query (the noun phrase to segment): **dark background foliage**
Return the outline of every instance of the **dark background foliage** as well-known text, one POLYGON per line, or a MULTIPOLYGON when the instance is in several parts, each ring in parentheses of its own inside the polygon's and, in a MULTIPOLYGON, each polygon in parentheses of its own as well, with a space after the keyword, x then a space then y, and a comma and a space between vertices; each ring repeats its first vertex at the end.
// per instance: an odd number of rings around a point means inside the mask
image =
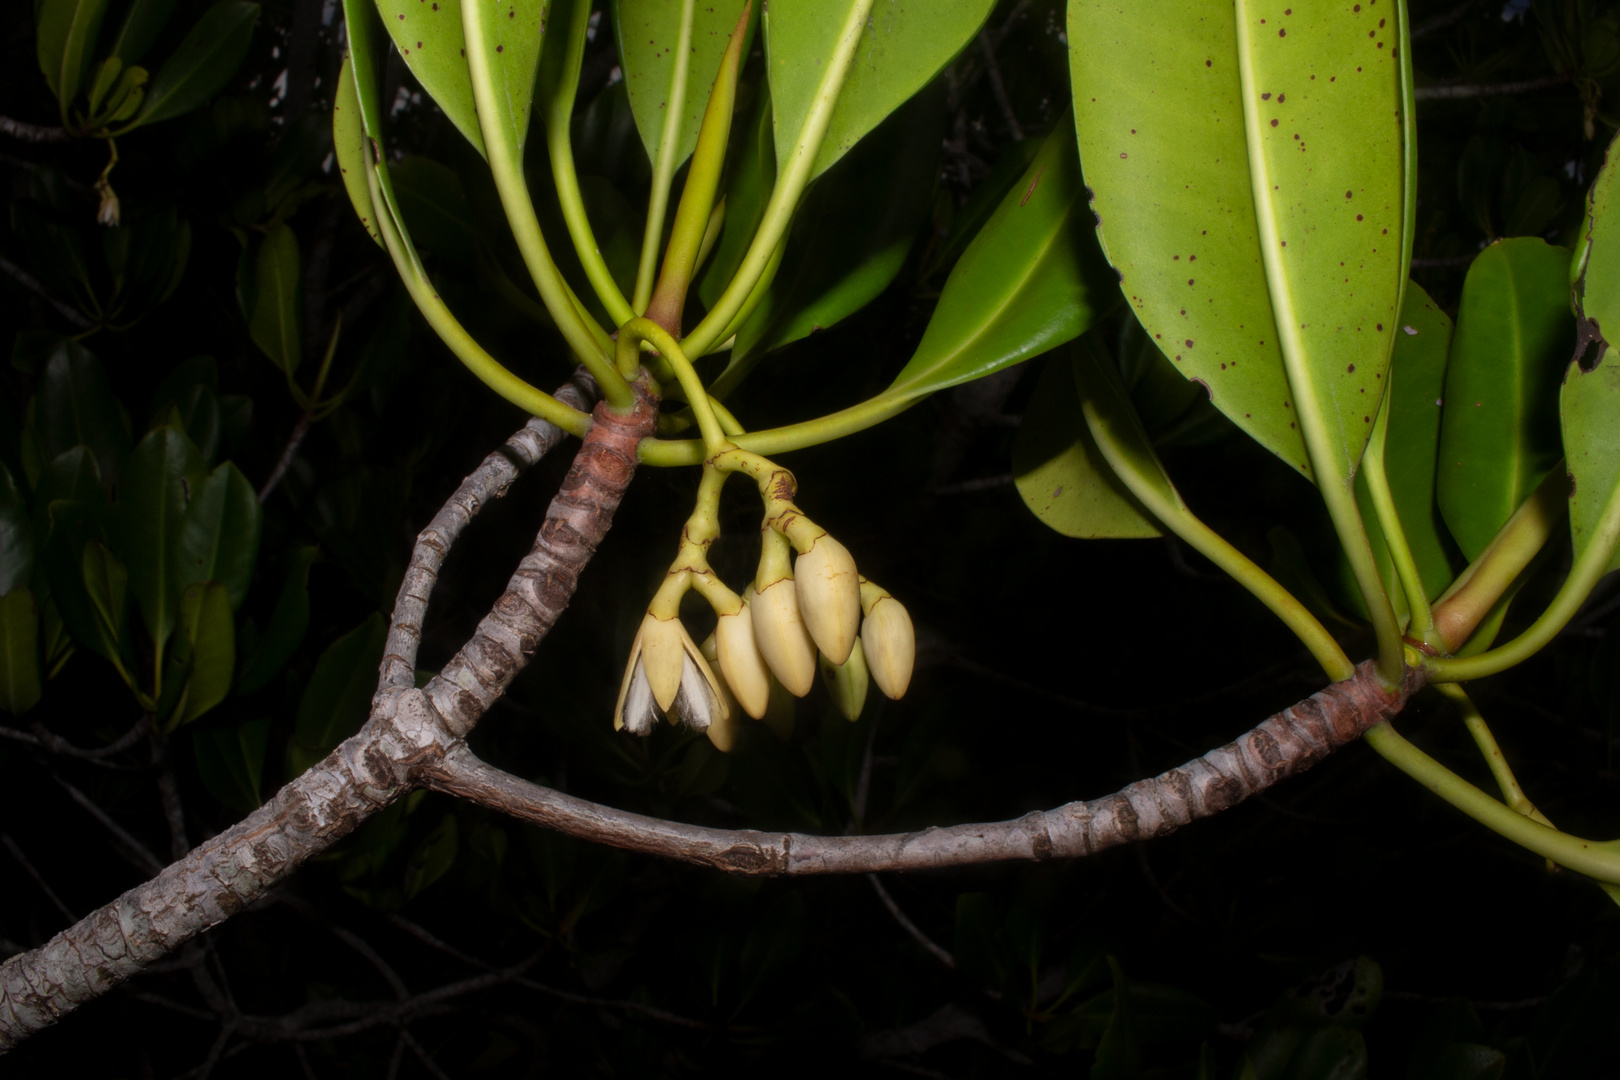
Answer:
MULTIPOLYGON (((754 882, 579 844, 434 796, 411 796, 303 871, 279 895, 10 1055, 6 1076, 661 1076, 751 1069, 938 1076, 1238 1077, 1246 1054, 1258 1077, 1594 1077, 1620 1074, 1620 911, 1601 891, 1486 833, 1356 746, 1267 795, 1161 842, 1066 865, 996 866, 903 877, 754 882)), ((170 859, 160 781, 172 771, 190 841, 222 829, 362 721, 383 624, 415 533, 474 464, 523 421, 457 366, 404 300, 389 266, 360 230, 331 168, 327 126, 342 20, 331 0, 266 0, 244 65, 206 108, 122 138, 112 181, 148 270, 115 280, 95 216, 104 142, 0 140, 9 203, 0 248, 0 339, 15 343, 0 377, 0 459, 23 486, 25 427, 48 360, 70 334, 96 356, 135 439, 168 417, 163 382, 197 355, 217 361, 218 459, 265 485, 306 413, 248 330, 248 256, 283 224, 297 235, 302 273, 304 390, 342 317, 330 384, 348 392, 310 422, 285 477, 265 501, 261 546, 237 635, 265 632, 282 591, 308 565, 308 626, 283 668, 170 736, 94 762, 0 739, 0 950, 25 950, 148 875, 133 844, 170 859)), ((751 724, 731 755, 675 728, 638 742, 607 722, 631 633, 672 549, 696 484, 691 471, 642 471, 572 606, 515 689, 476 731, 478 753, 512 771, 611 805, 691 822, 840 833, 1002 818, 1110 791, 1217 745, 1320 685, 1308 657, 1254 601, 1175 541, 1076 542, 1046 530, 1010 485, 1010 445, 1042 361, 945 394, 848 441, 792 455, 804 503, 913 611, 920 666, 909 695, 845 722, 819 690, 798 705, 791 734, 751 724)), ((1471 255, 1500 235, 1574 239, 1584 196, 1620 114, 1620 4, 1413 1, 1419 85, 1476 88, 1422 103, 1416 279, 1453 312, 1471 255)), ((751 427, 815 416, 883 388, 915 345, 955 251, 952 231, 1027 158, 1016 144, 1059 123, 1068 89, 1061 3, 1008 0, 942 78, 947 120, 930 207, 899 280, 853 319, 772 354, 733 402, 751 427)), ((1562 828, 1600 837, 1614 833, 1620 641, 1612 588, 1543 656, 1476 691, 1530 796, 1562 828)), ((464 145, 392 58, 386 91, 402 147, 456 172, 421 166, 420 235, 450 306, 528 379, 554 385, 568 373, 561 338, 537 320, 515 252, 465 230, 497 213, 464 145)), ((1333 556, 1304 482, 1239 435, 1169 454, 1169 467, 1200 514, 1266 564, 1270 527, 1287 524, 1327 579, 1333 556)), ((463 640, 527 545, 567 460, 560 452, 482 516, 445 567, 419 662, 432 670, 463 640)), ((625 107, 604 22, 589 47, 577 121, 580 165, 605 247, 637 236, 648 169, 625 107)), ((140 710, 106 661, 79 647, 26 715, 0 721, 95 748, 129 730, 140 710)), ((57 110, 35 62, 31 4, 1 9, 0 98, 9 117, 50 126, 57 110)), ((1485 786, 1490 779, 1452 711, 1424 695, 1399 724, 1451 767, 1485 786)), ((755 509, 733 497, 715 565, 735 583, 752 563, 755 509)), ((1560 552, 1520 602, 1520 618, 1556 585, 1560 552)), ((160 54, 205 6, 183 0, 160 54)))

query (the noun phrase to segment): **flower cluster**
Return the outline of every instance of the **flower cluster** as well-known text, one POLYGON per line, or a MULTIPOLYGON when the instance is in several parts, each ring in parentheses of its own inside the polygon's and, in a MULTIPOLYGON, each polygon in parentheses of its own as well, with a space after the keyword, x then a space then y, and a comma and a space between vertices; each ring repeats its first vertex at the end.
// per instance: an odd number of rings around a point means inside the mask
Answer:
POLYGON ((707 565, 706 551, 715 534, 713 507, 720 486, 706 478, 697 509, 683 534, 682 550, 647 611, 633 644, 615 711, 615 727, 646 735, 663 719, 706 732, 719 749, 730 750, 737 733, 736 709, 769 724, 774 685, 799 698, 809 693, 819 670, 838 708, 852 720, 859 716, 870 682, 889 698, 900 698, 909 684, 915 656, 915 634, 908 612, 891 594, 860 576, 849 550, 781 497, 769 499, 757 574, 741 596, 725 586, 707 565), (700 592, 716 612, 714 634, 699 649, 678 618, 679 599, 689 590, 700 592))

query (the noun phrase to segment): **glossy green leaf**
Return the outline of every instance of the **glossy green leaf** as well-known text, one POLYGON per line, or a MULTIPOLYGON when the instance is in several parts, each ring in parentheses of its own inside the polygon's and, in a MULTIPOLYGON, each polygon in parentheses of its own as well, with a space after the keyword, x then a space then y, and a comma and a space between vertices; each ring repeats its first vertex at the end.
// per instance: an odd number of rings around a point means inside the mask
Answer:
POLYGON ((1120 378, 1152 445, 1156 448, 1183 445, 1199 445, 1221 438, 1231 430, 1230 422, 1211 404, 1203 387, 1184 378, 1170 359, 1163 354, 1137 320, 1130 318, 1124 322, 1118 345, 1120 378))
POLYGON ((1390 413, 1385 444, 1385 472, 1400 522, 1428 599, 1434 600, 1453 579, 1449 537, 1436 500, 1436 472, 1447 356, 1452 333, 1452 321, 1415 282, 1408 284, 1389 377, 1390 413))
POLYGON ((1151 491, 1143 497, 1161 502, 1165 508, 1185 509, 1183 501, 1166 473, 1115 366, 1093 339, 1083 339, 1073 350, 1072 370, 1082 414, 1092 437, 1099 447, 1106 446, 1112 459, 1151 491))
POLYGON ((249 329, 255 344, 289 377, 294 374, 301 360, 303 326, 301 264, 298 240, 292 229, 283 223, 262 240, 256 258, 253 293, 249 329))
POLYGON ((1566 288, 1570 252, 1535 238, 1518 238, 1492 244, 1473 261, 1466 278, 1447 364, 1437 478, 1438 505, 1446 523, 1467 558, 1476 557, 1562 455, 1557 415, 1559 384, 1574 332, 1566 288))
MULTIPOLYGON (((675 156, 676 165, 692 154, 712 86, 728 42, 746 0, 612 0, 612 15, 621 68, 639 133, 650 159, 656 159, 667 112, 684 7, 690 4, 692 15, 684 105, 675 156)), ((745 39, 744 56, 750 43, 745 39)))
POLYGON ((296 776, 326 756, 341 741, 358 731, 368 716, 370 702, 375 688, 387 631, 387 620, 375 613, 362 624, 333 642, 322 655, 302 695, 288 751, 287 764, 288 776, 296 776))
POLYGON ((333 113, 333 145, 336 165, 351 203, 362 226, 377 245, 382 246, 381 234, 374 219, 374 211, 365 172, 366 164, 365 137, 351 56, 344 56, 334 94, 333 113))
POLYGON ((101 542, 93 540, 84 546, 80 568, 86 594, 89 599, 96 624, 96 634, 108 651, 109 659, 118 644, 125 642, 125 620, 129 582, 127 567, 101 542))
POLYGON ((728 172, 723 193, 725 204, 722 232, 699 279, 698 295, 704 305, 712 307, 735 275, 759 226, 777 175, 769 94, 758 93, 754 116, 744 128, 741 140, 728 150, 728 172))
POLYGON ((86 446, 93 452, 102 478, 115 480, 131 445, 128 426, 100 362, 77 342, 64 342, 46 365, 32 406, 33 434, 42 461, 50 462, 75 446, 86 446))
POLYGON ((109 54, 118 58, 126 67, 136 63, 157 38, 173 13, 176 0, 133 0, 113 41, 109 54))
MULTIPOLYGON (((994 0, 937 0, 925 5, 907 5, 894 0, 878 0, 872 7, 810 175, 825 171, 898 107, 930 81, 977 33, 994 6, 994 0)), ((823 59, 832 53, 856 0, 774 0, 763 11, 770 90, 773 101, 777 160, 784 161, 799 139, 823 73, 823 59)))
MULTIPOLYGON (((1600 363, 1588 373, 1575 363, 1569 365, 1560 399, 1566 464, 1575 485, 1570 502, 1570 522, 1576 558, 1585 550, 1604 515, 1620 497, 1620 357, 1612 347, 1604 347, 1600 363)), ((1607 570, 1620 569, 1620 547, 1609 558, 1607 570)))
MULTIPOLYGON (((423 88, 456 127, 482 155, 484 147, 467 66, 461 0, 436 0, 432 4, 416 0, 376 0, 376 9, 401 56, 423 88)), ((346 11, 351 25, 356 21, 350 6, 367 0, 346 0, 346 11)), ((499 12, 502 16, 517 5, 507 5, 499 12)), ((524 4, 526 11, 542 7, 537 4, 524 4)), ((361 72, 362 77, 374 77, 373 73, 361 72)), ((361 51, 351 46, 353 56, 361 51)))
POLYGON ((953 268, 916 352, 886 392, 891 395, 918 396, 989 375, 1077 337, 1118 303, 1119 291, 1086 221, 1079 166, 1070 125, 1061 122, 1022 179, 1015 185, 953 268))
POLYGON ((38 7, 37 55, 40 67, 53 94, 58 98, 64 123, 87 73, 107 6, 107 0, 44 0, 38 7))
POLYGON ((33 707, 41 696, 40 658, 38 637, 39 617, 33 596, 27 588, 18 587, 0 593, 0 709, 15 715, 21 715, 33 707))
POLYGON ((259 13, 259 5, 245 0, 224 0, 207 10, 159 69, 146 90, 143 106, 136 122, 142 124, 155 123, 185 114, 201 106, 223 89, 245 58, 259 13))
POLYGON ((974 182, 965 204, 951 216, 948 233, 932 254, 923 276, 929 276, 933 269, 948 265, 964 250, 1029 166, 1044 145, 1042 139, 1026 138, 1006 147, 997 158, 988 175, 974 182))
POLYGON ((89 112, 93 115, 97 113, 103 101, 116 84, 120 73, 123 69, 123 63, 116 55, 105 57, 96 67, 95 73, 90 83, 86 97, 89 112))
POLYGON ((440 879, 453 867, 459 851, 459 833, 456 816, 452 813, 447 813, 411 854, 407 861, 402 882, 404 899, 411 899, 440 879))
MULTIPOLYGON (((520 161, 530 125, 530 114, 538 64, 547 23, 548 3, 513 0, 462 0, 464 29, 476 24, 495 92, 496 116, 483 118, 486 124, 495 126, 500 141, 515 149, 511 159, 520 161)), ((423 15, 418 4, 417 18, 423 15)))
POLYGON ((180 542, 188 504, 207 479, 200 455, 187 437, 166 426, 153 431, 140 442, 127 460, 118 488, 113 533, 118 552, 129 568, 130 588, 142 616, 150 640, 160 648, 173 629, 178 613, 180 587, 172 568, 172 549, 180 542))
POLYGON ((470 262, 474 257, 477 241, 470 208, 459 177, 453 169, 425 157, 411 156, 391 165, 394 188, 411 235, 418 247, 460 262, 470 262))
POLYGON ((250 694, 265 686, 285 665, 300 645, 307 630, 310 613, 308 582, 310 568, 319 554, 319 549, 311 545, 292 549, 284 582, 267 625, 247 653, 237 683, 238 694, 250 694))
POLYGON ((1311 475, 1277 327, 1286 329, 1310 405, 1322 418, 1329 458, 1346 477, 1358 461, 1382 390, 1401 284, 1402 165, 1396 35, 1373 8, 1297 7, 1285 14, 1210 1, 1153 0, 1128 6, 1079 0, 1069 8, 1068 33, 1079 142, 1103 245, 1140 320, 1186 375, 1207 385, 1214 404, 1259 442, 1305 475, 1311 475), (1253 146, 1246 130, 1245 106, 1252 111, 1253 146), (1241 60, 1251 67, 1247 102, 1241 60), (1265 194, 1257 214, 1255 191, 1265 194))
POLYGON ((219 581, 193 582, 182 591, 179 604, 179 618, 172 650, 173 661, 185 669, 188 677, 170 720, 171 727, 189 723, 219 704, 228 695, 235 666, 235 630, 229 597, 224 586, 219 581))
MULTIPOLYGON (((927 213, 937 179, 940 145, 944 132, 944 93, 927 92, 914 98, 881 125, 875 136, 823 176, 805 198, 796 218, 785 259, 758 307, 737 332, 730 368, 740 368, 759 356, 838 323, 877 297, 898 276, 927 213)), ((716 384, 717 392, 729 382, 724 374, 716 384)))
POLYGON ((194 491, 172 554, 172 569, 177 585, 182 588, 204 581, 219 582, 227 594, 231 611, 238 610, 246 597, 257 558, 262 515, 254 488, 233 462, 227 462, 217 467, 198 491, 194 491))
POLYGON ((199 728, 191 733, 198 773, 206 789, 230 809, 245 814, 257 809, 262 801, 261 784, 271 725, 270 719, 266 717, 231 725, 199 728))
POLYGON ((26 585, 32 575, 34 562, 34 530, 28 514, 26 499, 15 483, 9 470, 0 462, 0 596, 26 585))
POLYGON ((1012 469, 1020 496, 1038 519, 1062 535, 1081 538, 1143 538, 1161 535, 1151 516, 1120 481, 1100 452, 1080 411, 1072 362, 1064 350, 1058 352, 1047 362, 1025 411, 1013 446, 1012 469))

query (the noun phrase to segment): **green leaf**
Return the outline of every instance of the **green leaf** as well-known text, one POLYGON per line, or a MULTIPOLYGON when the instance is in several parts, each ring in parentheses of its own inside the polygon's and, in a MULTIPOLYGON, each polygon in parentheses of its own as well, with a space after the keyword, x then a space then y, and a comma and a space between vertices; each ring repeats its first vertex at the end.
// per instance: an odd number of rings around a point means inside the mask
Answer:
POLYGON ((160 651, 175 626, 178 610, 180 586, 171 567, 171 549, 180 542, 188 504, 207 478, 200 455, 188 438, 168 426, 149 433, 131 453, 118 486, 113 535, 119 553, 129 568, 130 586, 151 641, 160 651))
POLYGON ((191 499, 176 543, 172 550, 172 574, 181 589, 199 582, 210 581, 219 582, 229 599, 229 611, 238 611, 246 597, 258 553, 262 514, 254 488, 233 462, 227 462, 217 467, 191 499))
POLYGON ((113 88, 123 67, 121 60, 115 56, 107 56, 97 66, 86 97, 89 112, 93 115, 99 110, 103 100, 113 88))
POLYGON ((730 283, 742 261, 762 219, 777 173, 773 138, 771 133, 772 113, 768 92, 757 95, 754 116, 744 128, 740 144, 728 150, 728 175, 724 192, 725 207, 722 231, 699 281, 698 295, 704 305, 711 307, 730 283))
POLYGON ((137 124, 152 124, 185 114, 203 105, 225 86, 245 58, 259 13, 259 5, 245 0, 225 0, 206 11, 159 69, 148 87, 137 124))
POLYGON ((1466 278, 1447 365, 1437 473, 1438 503, 1446 524, 1469 560, 1478 555, 1526 497, 1534 490, 1561 455, 1557 416, 1558 386, 1574 330, 1566 289, 1570 252, 1535 238, 1518 238, 1492 244, 1473 261, 1466 278))
POLYGON ((148 428, 167 424, 186 434, 198 448, 205 462, 213 460, 219 452, 224 426, 223 408, 217 393, 217 364, 212 356, 198 356, 185 361, 161 384, 153 397, 153 407, 148 428))
POLYGON ((189 584, 180 596, 179 620, 172 650, 173 663, 190 673, 170 720, 170 728, 189 723, 219 704, 228 695, 235 666, 235 631, 228 594, 224 586, 216 580, 189 584))
POLYGON ((1116 304, 1119 292, 1084 219, 1080 173, 1070 126, 1061 121, 1024 176, 1003 201, 954 267, 916 351, 885 394, 914 397, 989 375, 1077 337, 1116 304))
MULTIPOLYGON (((1611 506, 1620 498, 1620 358, 1612 347, 1604 347, 1600 363, 1590 372, 1583 371, 1578 363, 1570 363, 1560 397, 1566 463, 1574 484, 1570 502, 1570 521, 1575 557, 1579 558, 1591 542, 1611 506)), ((1620 547, 1611 553, 1605 572, 1620 569, 1620 547)))
POLYGON ((1068 27, 1077 130, 1103 246, 1139 319, 1188 378, 1204 381, 1216 406, 1259 442, 1305 475, 1312 475, 1295 407, 1310 408, 1322 425, 1324 458, 1345 478, 1355 468, 1371 428, 1394 335, 1401 282, 1402 164, 1396 36, 1373 8, 1299 7, 1281 17, 1211 1, 1151 0, 1126 7, 1091 0, 1070 5, 1068 27), (1294 401, 1280 339, 1288 339, 1302 401, 1294 401), (1245 106, 1252 111, 1253 145, 1246 131, 1245 106), (1245 55, 1250 67, 1249 88, 1240 69, 1245 55))
POLYGON ((976 235, 1020 177, 1024 175, 1044 144, 1042 139, 1026 138, 1006 147, 999 155, 989 174, 973 184, 966 203, 951 216, 948 234, 932 254, 925 277, 934 269, 949 265, 976 235))
MULTIPOLYGON (((470 8, 482 42, 497 103, 496 116, 482 119, 493 123, 501 141, 514 149, 512 160, 521 161, 528 130, 537 69, 547 22, 548 4, 513 0, 462 0, 463 8, 470 8)), ((464 27, 468 20, 464 13, 464 27)))
POLYGON ((738 966, 739 983, 738 992, 739 1003, 745 1003, 757 995, 770 979, 785 974, 799 960, 811 925, 809 907, 801 892, 794 890, 779 895, 750 919, 750 928, 739 953, 738 966))
POLYGON ((1390 413, 1385 444, 1385 472, 1399 519, 1428 598, 1434 600, 1453 579, 1449 537, 1436 501, 1436 474, 1447 358, 1452 332, 1451 320, 1416 283, 1408 283, 1389 376, 1390 413))
MULTIPOLYGON (((889 0, 873 5, 812 169, 812 177, 826 170, 905 101, 928 83, 975 36, 994 6, 994 0, 936 0, 926 5, 907 6, 889 0)), ((832 54, 856 0, 776 0, 763 10, 770 91, 774 106, 777 161, 785 161, 799 139, 822 77, 824 58, 832 54)))
POLYGON ((345 56, 340 70, 333 103, 333 143, 336 164, 349 198, 362 226, 378 245, 382 246, 381 234, 375 220, 375 214, 366 177, 366 149, 360 102, 355 86, 352 56, 345 56))
POLYGON ((123 461, 131 448, 128 426, 100 362, 76 342, 64 342, 46 365, 33 404, 33 430, 42 461, 50 462, 75 446, 86 446, 93 452, 102 478, 112 483, 117 478, 123 461))
POLYGON ((206 789, 228 808, 243 814, 250 813, 262 804, 261 783, 271 724, 269 717, 227 726, 207 727, 194 730, 191 735, 199 775, 206 789))
MULTIPOLYGON (((915 98, 886 121, 875 137, 844 159, 812 188, 797 214, 785 261, 759 306, 738 331, 729 367, 741 368, 760 356, 839 322, 875 299, 898 275, 927 214, 938 173, 939 148, 944 132, 944 94, 926 93, 915 98)), ((724 374, 716 384, 717 393, 728 381, 724 374)))
POLYGON ((390 168, 397 197, 413 239, 419 247, 462 263, 470 262, 475 255, 477 239, 470 208, 459 177, 453 169, 425 157, 412 156, 392 164, 390 168))
POLYGON ((127 67, 137 62, 157 38, 172 15, 176 0, 133 0, 109 51, 111 55, 116 57, 127 67))
POLYGON ((27 588, 17 587, 0 594, 0 709, 19 716, 31 709, 41 697, 41 687, 38 630, 39 619, 33 596, 27 588))
POLYGON ((84 546, 81 562, 81 575, 96 621, 96 634, 110 658, 126 640, 125 629, 126 600, 128 589, 128 570, 100 541, 91 541, 84 546))
POLYGON ((381 614, 373 614, 362 624, 333 642, 322 654, 302 696, 288 749, 287 766, 289 778, 298 775, 322 759, 345 738, 357 732, 366 720, 376 683, 388 626, 381 614))
POLYGON ((1107 1025, 1098 1044, 1090 1075, 1095 1080, 1135 1080, 1142 1075, 1142 1048, 1136 1034, 1129 985, 1116 959, 1110 955, 1108 962, 1113 976, 1112 1011, 1107 1025))
MULTIPOLYGON (((727 45, 746 0, 612 0, 612 15, 620 63, 636 124, 649 158, 656 160, 668 106, 684 7, 691 6, 692 22, 681 126, 675 149, 676 166, 692 153, 712 86, 727 45)), ((742 53, 747 56, 753 32, 751 28, 742 53)), ((756 2, 755 14, 762 4, 756 2)))
POLYGON ((1081 415, 1072 363, 1066 352, 1058 352, 1047 362, 1023 416, 1013 447, 1012 468, 1020 496, 1038 518, 1061 535, 1083 538, 1142 538, 1160 535, 1159 529, 1105 461, 1081 415))
POLYGON ((107 0, 43 0, 38 9, 37 56, 49 87, 58 100, 64 125, 68 123, 69 109, 78 93, 90 61, 107 7, 107 0))
POLYGON ((252 693, 263 687, 289 660, 303 639, 309 622, 310 606, 308 587, 309 570, 320 550, 312 545, 293 549, 282 588, 265 629, 246 655, 237 684, 238 693, 244 695, 252 693))
MULTIPOLYGON (((376 8, 390 36, 417 81, 474 148, 485 153, 466 59, 461 0, 436 0, 437 6, 417 0, 377 0, 376 8)), ((526 24, 533 21, 535 11, 543 11, 543 4, 524 4, 526 24)), ((346 0, 345 6, 351 25, 355 22, 352 6, 367 0, 346 0)), ((536 31, 534 45, 538 48, 540 34, 536 31)), ((352 55, 359 55, 360 48, 352 47, 352 55)), ((361 71, 363 77, 374 77, 373 73, 361 71)), ((515 5, 508 5, 506 10, 515 10, 515 5)), ((528 87, 521 90, 526 99, 528 87)))
POLYGON ((455 863, 459 846, 459 833, 456 816, 452 813, 446 813, 439 823, 412 853, 406 864, 403 883, 403 893, 406 900, 413 898, 448 873, 455 863))
POLYGON ((26 499, 15 483, 9 470, 0 463, 0 597, 26 585, 32 575, 34 560, 34 530, 27 511, 26 499))
POLYGON ((301 361, 303 322, 300 251, 297 238, 291 227, 282 224, 264 238, 258 251, 249 328, 255 344, 290 378, 301 361))

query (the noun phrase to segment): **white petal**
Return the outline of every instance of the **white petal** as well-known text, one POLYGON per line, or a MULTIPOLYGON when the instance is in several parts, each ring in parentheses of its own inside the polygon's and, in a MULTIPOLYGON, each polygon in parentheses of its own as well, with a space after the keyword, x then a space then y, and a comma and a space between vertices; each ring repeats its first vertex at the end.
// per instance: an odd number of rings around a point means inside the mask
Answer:
POLYGON ((646 736, 652 732, 659 717, 659 712, 643 665, 638 659, 626 697, 621 719, 624 727, 634 734, 646 736))
POLYGON ((721 712, 723 706, 709 681, 695 663, 688 657, 683 665, 680 685, 672 713, 679 716, 686 725, 697 731, 704 731, 721 712))

